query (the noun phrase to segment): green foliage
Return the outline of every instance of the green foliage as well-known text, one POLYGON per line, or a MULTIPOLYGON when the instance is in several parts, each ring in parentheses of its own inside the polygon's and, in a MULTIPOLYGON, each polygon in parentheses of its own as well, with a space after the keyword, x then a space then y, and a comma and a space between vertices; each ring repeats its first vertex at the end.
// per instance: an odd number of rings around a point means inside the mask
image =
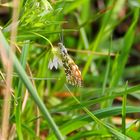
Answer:
MULTIPOLYGON (((130 61, 131 57, 140 58, 134 45, 139 43, 140 39, 137 27, 139 18, 139 2, 134 0, 126 2, 125 0, 110 1, 106 1, 99 7, 99 1, 85 0, 60 0, 56 1, 36 0, 22 0, 20 3, 20 15, 15 27, 18 31, 15 44, 18 48, 13 56, 14 73, 13 74, 13 95, 11 103, 10 122, 10 126, 16 126, 16 130, 12 134, 15 139, 23 140, 25 138, 29 140, 34 139, 43 139, 44 136, 47 140, 64 139, 72 140, 83 139, 89 140, 94 139, 114 139, 127 140, 131 139, 138 140, 140 137, 140 131, 138 123, 138 118, 132 115, 140 113, 140 109, 130 99, 140 100, 140 85, 138 84, 140 80, 140 68, 138 62, 134 64, 130 61), (60 56, 58 49, 58 45, 63 39, 64 37, 64 44, 72 58, 74 63, 78 65, 81 70, 83 81, 82 87, 78 87, 70 85, 66 82, 66 77, 64 69, 60 66, 51 70, 48 67, 50 60, 52 61, 55 56, 60 56), (127 27, 122 35, 116 37, 116 30, 125 23, 127 27), (116 115, 121 119, 121 123, 119 127, 112 121, 116 115), (130 125, 126 124, 127 116, 132 116, 133 121, 130 125), (117 105, 114 101, 121 97, 121 104, 117 105), (120 12, 126 12, 124 15, 120 12), (30 95, 28 97, 27 89, 30 95), (23 108, 24 101, 26 103, 23 108), (129 23, 126 22, 129 18, 129 23)), ((9 43, 11 30, 11 18, 3 27, 0 33, 0 43, 6 51, 8 55, 11 51, 9 43)), ((1 72, 5 76, 4 67, 0 64, 1 72)), ((4 81, 1 73, 0 84, 4 81)), ((0 102, 0 107, 2 107, 3 98, 0 102)), ((3 118, 1 114, 0 120, 3 118)), ((122 26, 121 31, 124 30, 122 26)))

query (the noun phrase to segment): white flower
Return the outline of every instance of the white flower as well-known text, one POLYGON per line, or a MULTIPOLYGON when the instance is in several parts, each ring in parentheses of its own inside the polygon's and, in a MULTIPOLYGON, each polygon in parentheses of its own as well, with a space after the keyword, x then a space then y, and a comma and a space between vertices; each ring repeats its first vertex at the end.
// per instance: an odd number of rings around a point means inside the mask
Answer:
POLYGON ((56 69, 57 69, 59 65, 62 66, 62 63, 60 59, 56 56, 54 56, 53 61, 51 58, 48 65, 48 67, 51 71, 53 67, 56 69))

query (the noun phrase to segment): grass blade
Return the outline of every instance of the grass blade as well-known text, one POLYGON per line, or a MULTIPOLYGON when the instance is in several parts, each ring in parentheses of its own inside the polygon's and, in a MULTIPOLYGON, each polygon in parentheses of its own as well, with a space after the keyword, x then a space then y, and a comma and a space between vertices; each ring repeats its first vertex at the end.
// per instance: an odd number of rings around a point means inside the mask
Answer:
MULTIPOLYGON (((56 136, 59 140, 63 140, 63 137, 57 126, 51 116, 48 110, 43 103, 41 99, 40 99, 36 90, 32 85, 32 84, 24 70, 19 62, 17 58, 13 53, 12 55, 13 59, 14 67, 21 79, 25 85, 33 99, 38 106, 40 110, 48 122, 50 126, 53 130, 56 136)), ((9 47, 10 48, 4 36, 0 30, 0 42, 7 52, 8 55, 10 53, 9 49, 10 51, 9 47)))

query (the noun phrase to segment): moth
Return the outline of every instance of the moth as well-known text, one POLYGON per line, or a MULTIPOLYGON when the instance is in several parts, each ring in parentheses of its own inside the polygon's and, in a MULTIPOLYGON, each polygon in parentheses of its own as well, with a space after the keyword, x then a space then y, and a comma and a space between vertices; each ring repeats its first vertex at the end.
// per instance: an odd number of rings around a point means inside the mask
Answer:
POLYGON ((78 86, 80 87, 82 84, 82 78, 81 73, 78 67, 74 62, 70 56, 69 55, 66 48, 65 47, 62 43, 58 43, 58 48, 60 52, 61 62, 62 60, 62 65, 63 65, 66 76, 66 79, 69 84, 73 85, 78 86))

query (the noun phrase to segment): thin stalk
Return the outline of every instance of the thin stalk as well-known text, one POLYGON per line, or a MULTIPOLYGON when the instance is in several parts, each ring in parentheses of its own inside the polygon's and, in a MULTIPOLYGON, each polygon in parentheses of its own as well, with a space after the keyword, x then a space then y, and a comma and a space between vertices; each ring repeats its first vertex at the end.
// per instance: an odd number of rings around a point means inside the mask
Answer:
MULTIPOLYGON (((103 84, 102 91, 101 95, 104 96, 105 96, 105 92, 107 83, 107 80, 109 73, 111 63, 110 56, 112 45, 112 37, 111 39, 111 44, 109 48, 108 54, 107 65, 105 72, 105 75, 103 84)), ((101 105, 103 108, 106 107, 107 103, 106 101, 101 104, 101 105)))
MULTIPOLYGON (((127 132, 125 131, 126 125, 126 121, 125 123, 126 115, 126 102, 127 98, 127 94, 126 92, 123 96, 122 109, 122 133, 125 134, 127 132)), ((127 87, 128 83, 127 81, 125 88, 125 91, 127 91, 127 87)))
POLYGON ((107 65, 105 72, 105 76, 102 89, 102 97, 104 95, 106 87, 108 75, 109 75, 110 63, 110 56, 112 45, 112 38, 111 40, 111 44, 109 48, 108 54, 107 65))
MULTIPOLYGON (((6 79, 6 87, 4 97, 3 113, 2 124, 2 139, 5 140, 8 138, 9 126, 10 109, 11 92, 12 82, 12 75, 11 77, 13 70, 13 60, 11 52, 15 52, 15 47, 11 42, 10 46, 12 47, 8 49, 12 51, 9 52, 9 57, 7 54, 7 57, 8 61, 6 71, 7 74, 6 79)), ((18 9, 19 1, 17 0, 13 0, 13 6, 12 21, 11 32, 10 41, 12 42, 16 42, 17 28, 18 27, 14 28, 16 27, 14 26, 18 19, 19 13, 18 9)), ((3 45, 2 43, 1 45, 3 45)))
MULTIPOLYGON (((21 122, 21 114, 22 108, 21 110, 22 106, 22 98, 19 97, 22 97, 23 89, 23 84, 20 78, 17 85, 18 85, 17 89, 18 87, 17 91, 16 98, 20 100, 18 100, 18 105, 15 105, 15 112, 16 126, 17 129, 16 129, 18 136, 20 140, 23 140, 23 138, 21 124, 22 120, 21 122)), ((28 52, 28 50, 29 42, 25 42, 25 46, 24 44, 21 55, 21 64, 24 69, 25 69, 27 56, 28 52)))
POLYGON ((117 54, 113 53, 110 52, 110 54, 106 52, 100 52, 88 50, 79 50, 68 48, 67 49, 68 51, 73 52, 81 53, 86 54, 92 54, 100 56, 109 56, 107 55, 111 56, 115 56, 117 54))

